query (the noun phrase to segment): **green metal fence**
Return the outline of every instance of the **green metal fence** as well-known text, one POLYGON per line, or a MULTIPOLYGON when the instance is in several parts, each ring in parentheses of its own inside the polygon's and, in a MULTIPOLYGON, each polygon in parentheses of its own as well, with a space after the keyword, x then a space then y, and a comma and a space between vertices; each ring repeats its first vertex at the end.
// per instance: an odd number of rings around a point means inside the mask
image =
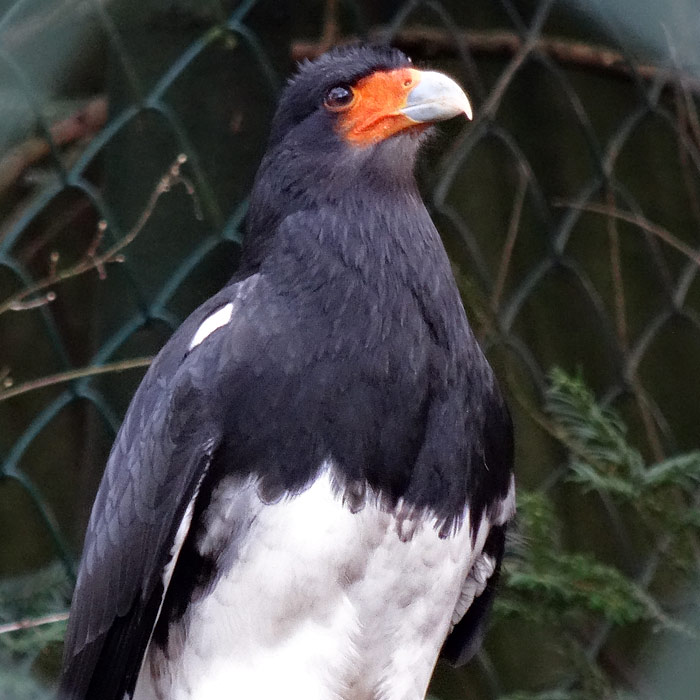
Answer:
MULTIPOLYGON (((667 60, 632 44, 619 26, 602 26, 581 14, 581 5, 549 0, 534 2, 352 2, 52 2, 2 2, 0 21, 0 147, 0 487, 0 691, 17 698, 41 697, 53 680, 82 531, 111 440, 148 360, 188 312, 220 286, 235 269, 249 189, 279 89, 296 60, 351 36, 395 43, 415 58, 452 73, 468 88, 476 108, 474 123, 445 125, 419 170, 425 196, 445 240, 474 325, 510 397, 516 418, 518 471, 521 487, 552 498, 568 549, 594 553, 631 576, 661 608, 677 601, 678 585, 668 579, 666 563, 674 534, 642 535, 634 514, 604 493, 583 495, 570 485, 567 455, 542 408, 551 366, 580 371, 599 397, 621 413, 632 441, 650 463, 697 446, 700 339, 700 120, 696 111, 699 82, 670 49, 667 60)), ((548 689, 546 697, 586 697, 575 669, 563 669, 546 645, 547 627, 505 620, 496 624, 485 651, 467 671, 439 670, 434 693, 445 698, 485 697, 548 689)), ((606 619, 580 629, 589 660, 616 683, 637 693, 639 640, 606 619)))

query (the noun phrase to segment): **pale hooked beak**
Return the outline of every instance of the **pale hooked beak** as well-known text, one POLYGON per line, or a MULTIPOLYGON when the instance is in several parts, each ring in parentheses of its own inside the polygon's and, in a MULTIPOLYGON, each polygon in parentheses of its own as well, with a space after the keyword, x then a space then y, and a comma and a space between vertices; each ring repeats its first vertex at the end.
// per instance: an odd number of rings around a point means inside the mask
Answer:
POLYGON ((472 119, 472 107, 466 94, 456 82, 442 73, 431 71, 415 71, 415 75, 420 78, 416 86, 412 88, 408 94, 404 107, 399 110, 401 114, 416 123, 428 123, 446 120, 463 113, 468 119, 472 119))

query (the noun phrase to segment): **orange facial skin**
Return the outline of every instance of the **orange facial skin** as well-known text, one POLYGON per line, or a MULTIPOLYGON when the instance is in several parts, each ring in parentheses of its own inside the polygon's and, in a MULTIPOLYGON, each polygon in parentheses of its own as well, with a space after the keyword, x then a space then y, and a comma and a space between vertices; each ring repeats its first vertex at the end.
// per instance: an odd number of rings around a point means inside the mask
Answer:
POLYGON ((354 98, 351 103, 335 111, 341 112, 339 123, 340 132, 350 144, 359 147, 365 147, 379 142, 399 132, 410 128, 421 131, 430 125, 412 120, 399 112, 405 106, 408 94, 420 81, 421 75, 419 71, 411 68, 401 68, 393 70, 376 72, 360 80, 354 87, 354 98))

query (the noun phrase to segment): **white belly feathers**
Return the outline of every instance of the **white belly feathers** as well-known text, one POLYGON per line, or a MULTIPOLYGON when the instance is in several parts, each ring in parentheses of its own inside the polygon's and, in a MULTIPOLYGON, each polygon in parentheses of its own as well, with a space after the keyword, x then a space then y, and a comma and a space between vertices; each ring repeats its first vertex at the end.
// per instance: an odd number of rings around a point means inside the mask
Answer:
POLYGON ((450 537, 439 537, 435 519, 424 512, 399 516, 380 508, 370 494, 365 507, 354 513, 343 504, 327 464, 317 478, 303 493, 268 506, 259 501, 254 483, 222 482, 209 510, 208 537, 198 545, 203 552, 211 549, 229 533, 241 529, 241 516, 248 531, 235 540, 221 560, 225 573, 191 605, 183 619, 171 627, 167 653, 153 647, 147 653, 133 700, 324 700, 422 700, 440 648, 451 627, 454 608, 469 606, 460 598, 462 587, 484 544, 489 525, 482 521, 473 550, 468 515, 450 537))

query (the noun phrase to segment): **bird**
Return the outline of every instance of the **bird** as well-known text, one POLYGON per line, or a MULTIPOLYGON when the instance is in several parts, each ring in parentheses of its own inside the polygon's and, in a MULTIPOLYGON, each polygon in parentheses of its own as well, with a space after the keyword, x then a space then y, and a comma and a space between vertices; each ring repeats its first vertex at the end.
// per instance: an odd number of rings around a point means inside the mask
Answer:
POLYGON ((415 66, 401 50, 386 46, 352 43, 301 63, 282 91, 249 201, 240 261, 232 280, 185 319, 154 359, 131 402, 108 459, 89 520, 67 628, 58 696, 61 700, 226 700, 238 698, 309 700, 421 700, 439 659, 458 666, 473 656, 481 643, 500 571, 507 526, 515 511, 512 421, 498 382, 470 327, 443 243, 419 192, 414 170, 418 155, 441 121, 473 113, 468 97, 456 81, 442 73, 415 66))

